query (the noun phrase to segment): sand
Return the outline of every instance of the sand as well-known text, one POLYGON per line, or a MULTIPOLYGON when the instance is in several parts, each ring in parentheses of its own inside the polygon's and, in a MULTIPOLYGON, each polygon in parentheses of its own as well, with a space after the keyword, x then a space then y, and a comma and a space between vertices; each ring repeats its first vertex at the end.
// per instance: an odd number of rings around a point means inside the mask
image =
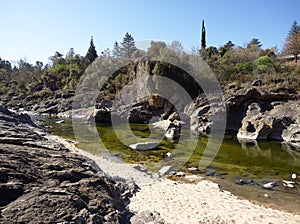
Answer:
POLYGON ((136 215, 132 217, 132 224, 153 223, 187 224, 208 223, 249 223, 253 224, 257 223, 300 224, 300 215, 264 207, 264 206, 255 204, 247 200, 242 200, 227 191, 223 191, 218 185, 210 181, 202 180, 198 184, 181 183, 169 180, 170 179, 161 178, 156 174, 148 173, 142 166, 136 165, 126 164, 108 155, 97 156, 76 148, 73 143, 56 136, 52 136, 69 148, 74 152, 90 158, 108 175, 118 180, 118 178, 133 181, 138 185, 140 189, 131 199, 129 206, 130 211, 136 215), (158 214, 160 218, 153 221, 145 221, 134 218, 147 212, 150 214, 158 214))

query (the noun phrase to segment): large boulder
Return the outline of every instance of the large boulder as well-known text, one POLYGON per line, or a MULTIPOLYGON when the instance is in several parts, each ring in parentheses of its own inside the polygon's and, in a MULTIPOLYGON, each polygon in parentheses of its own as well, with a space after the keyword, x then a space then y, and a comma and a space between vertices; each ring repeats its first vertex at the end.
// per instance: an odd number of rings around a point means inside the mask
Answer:
POLYGON ((249 105, 245 116, 242 121, 242 126, 239 130, 237 136, 239 138, 259 140, 268 140, 268 139, 284 141, 291 143, 297 144, 300 140, 300 101, 291 101, 287 102, 273 102, 270 110, 263 110, 262 106, 258 103, 253 103, 249 105))

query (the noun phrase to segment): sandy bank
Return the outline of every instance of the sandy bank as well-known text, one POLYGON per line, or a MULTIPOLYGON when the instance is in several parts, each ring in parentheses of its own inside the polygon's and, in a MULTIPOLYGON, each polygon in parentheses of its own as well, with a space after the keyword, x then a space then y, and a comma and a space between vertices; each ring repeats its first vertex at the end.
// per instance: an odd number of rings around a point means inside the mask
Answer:
POLYGON ((139 186, 140 190, 131 199, 129 206, 130 211, 135 214, 130 221, 133 223, 189 223, 193 224, 200 223, 282 223, 296 224, 300 223, 300 215, 277 210, 258 205, 246 200, 242 200, 228 192, 221 190, 217 184, 206 180, 202 180, 197 184, 192 184, 180 183, 159 177, 155 174, 148 173, 142 166, 123 163, 116 159, 107 155, 97 156, 85 151, 75 148, 73 143, 56 136, 49 136, 64 144, 74 152, 88 157, 95 161, 98 166, 107 174, 116 179, 121 178, 134 181, 139 186), (148 216, 147 221, 144 214, 150 214, 150 221, 148 216))

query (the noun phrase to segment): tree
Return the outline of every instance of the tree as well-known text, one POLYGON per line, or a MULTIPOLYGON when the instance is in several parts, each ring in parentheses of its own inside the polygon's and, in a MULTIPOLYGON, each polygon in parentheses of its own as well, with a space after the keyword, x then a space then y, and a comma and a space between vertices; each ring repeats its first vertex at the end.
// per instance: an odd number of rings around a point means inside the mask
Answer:
POLYGON ((202 25, 201 40, 201 45, 200 54, 205 60, 207 55, 206 50, 206 31, 204 23, 204 20, 202 20, 202 25))
POLYGON ((206 47, 206 31, 204 23, 204 20, 202 20, 202 26, 201 41, 201 49, 205 49, 206 47))
POLYGON ((167 47, 166 43, 162 41, 151 41, 150 46, 148 49, 148 52, 149 56, 153 57, 157 57, 160 56, 160 52, 162 48, 163 49, 167 47))
POLYGON ((90 46, 88 50, 85 58, 86 58, 89 63, 89 64, 93 62, 98 56, 97 53, 93 40, 93 36, 92 35, 90 42, 90 46))
POLYGON ((120 57, 120 46, 117 41, 114 43, 114 44, 112 52, 113 56, 113 57, 118 58, 120 57))
POLYGON ((254 38, 247 44, 247 48, 249 49, 253 49, 258 50, 260 49, 262 45, 258 38, 254 38))
POLYGON ((178 41, 172 41, 171 46, 170 44, 170 49, 171 49, 176 52, 177 52, 180 56, 183 51, 183 47, 182 44, 178 41))
POLYGON ((135 42, 133 37, 127 32, 124 37, 123 40, 123 42, 121 44, 122 48, 121 46, 121 56, 126 58, 130 59, 132 55, 137 49, 135 45, 135 42))
POLYGON ((75 56, 75 52, 74 48, 70 48, 70 49, 67 54, 67 57, 73 58, 75 56))
POLYGON ((230 41, 229 41, 222 47, 220 47, 219 52, 220 52, 220 56, 223 57, 227 51, 232 50, 235 45, 230 41))
POLYGON ((288 37, 289 36, 295 35, 300 32, 300 27, 297 22, 296 20, 295 20, 292 25, 288 33, 288 37))
POLYGON ((295 59, 295 62, 298 62, 298 56, 300 52, 300 27, 295 20, 292 25, 290 31, 289 29, 288 35, 286 39, 284 47, 283 52, 287 54, 293 54, 295 59))

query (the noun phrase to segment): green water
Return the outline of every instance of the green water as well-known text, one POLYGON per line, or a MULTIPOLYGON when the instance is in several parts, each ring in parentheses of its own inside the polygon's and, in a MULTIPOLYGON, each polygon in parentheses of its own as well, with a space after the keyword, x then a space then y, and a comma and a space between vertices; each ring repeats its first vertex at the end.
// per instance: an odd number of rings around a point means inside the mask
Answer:
MULTIPOLYGON (((199 174, 220 184, 222 189, 228 190, 233 193, 241 197, 256 201, 265 205, 290 211, 300 214, 300 189, 299 182, 295 189, 288 189, 282 186, 282 180, 289 180, 292 173, 300 174, 300 151, 286 146, 278 142, 266 142, 240 143, 234 136, 226 135, 216 155, 211 163, 204 170, 199 166, 199 162, 202 158, 208 139, 203 137, 197 138, 195 147, 191 147, 192 143, 188 131, 183 131, 178 142, 171 142, 166 139, 161 139, 163 135, 163 130, 151 129, 152 134, 148 125, 132 124, 131 129, 134 134, 141 138, 148 138, 151 133, 152 140, 159 139, 160 143, 155 150, 143 151, 132 150, 117 137, 113 128, 109 125, 102 124, 97 126, 97 131, 104 146, 108 150, 115 156, 128 163, 137 163, 145 165, 152 171, 156 171, 164 165, 171 165, 178 169, 188 173, 188 168, 193 167, 199 167, 198 171, 194 171, 195 174, 199 174), (274 180, 278 184, 273 190, 267 190, 262 188, 262 184, 266 183, 274 180), (247 183, 252 182, 252 184, 241 185, 237 184, 241 179, 247 183), (170 157, 166 156, 169 151, 173 155, 170 157)), ((65 124, 56 124, 57 119, 47 119, 47 124, 52 126, 51 133, 67 138, 74 139, 74 135, 71 120, 65 120, 65 124)), ((83 134, 81 138, 76 139, 82 149, 88 150, 95 154, 103 152, 103 146, 99 147, 98 143, 92 142, 88 135, 83 134)), ((121 133, 131 143, 136 143, 134 138, 131 138, 122 127, 116 127, 117 131, 121 133)))

